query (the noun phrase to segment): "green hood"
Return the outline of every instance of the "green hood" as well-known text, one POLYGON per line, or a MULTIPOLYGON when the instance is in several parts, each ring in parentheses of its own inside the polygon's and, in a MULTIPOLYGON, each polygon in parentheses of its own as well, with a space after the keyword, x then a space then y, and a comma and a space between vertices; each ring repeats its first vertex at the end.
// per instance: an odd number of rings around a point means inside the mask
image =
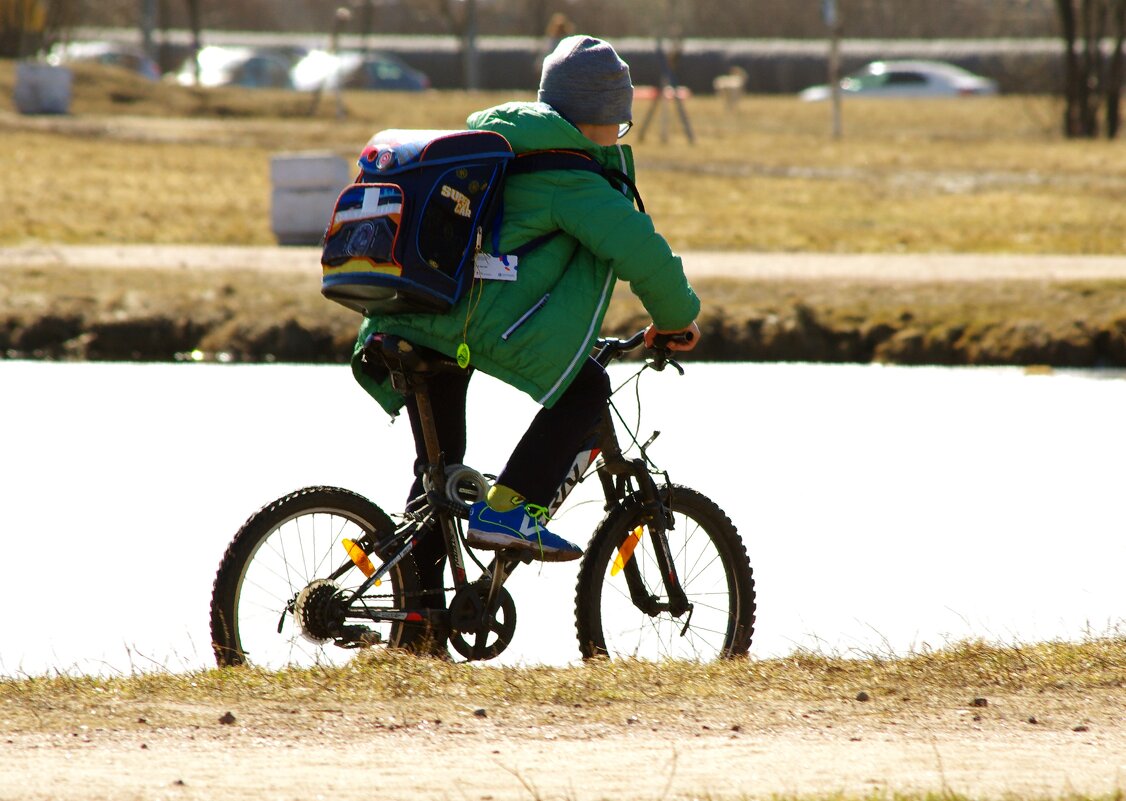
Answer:
MULTIPOLYGON (((525 103, 513 102, 470 114, 467 121, 468 128, 476 130, 488 130, 504 135, 516 153, 545 149, 563 148, 584 150, 598 157, 605 155, 614 162, 613 166, 618 167, 617 146, 603 147, 591 141, 574 126, 545 103, 525 103)), ((628 146, 623 146, 623 150, 628 151, 628 146)))

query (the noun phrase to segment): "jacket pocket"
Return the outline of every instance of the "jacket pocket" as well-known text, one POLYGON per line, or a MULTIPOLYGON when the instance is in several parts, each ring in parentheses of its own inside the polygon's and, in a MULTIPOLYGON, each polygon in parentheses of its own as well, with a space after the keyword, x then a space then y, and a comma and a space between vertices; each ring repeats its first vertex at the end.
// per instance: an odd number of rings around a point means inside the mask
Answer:
POLYGON ((530 308, 515 321, 501 336, 502 341, 506 341, 520 328, 545 306, 550 296, 549 292, 542 297, 530 308))

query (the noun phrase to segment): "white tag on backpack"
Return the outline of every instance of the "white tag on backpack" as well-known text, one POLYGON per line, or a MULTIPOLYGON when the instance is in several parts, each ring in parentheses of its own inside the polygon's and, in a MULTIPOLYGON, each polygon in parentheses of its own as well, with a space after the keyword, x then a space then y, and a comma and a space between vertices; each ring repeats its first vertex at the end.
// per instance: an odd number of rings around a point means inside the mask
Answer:
POLYGON ((475 277, 479 279, 490 280, 515 281, 517 277, 518 258, 514 256, 507 256, 508 265, 500 257, 485 253, 478 252, 475 259, 475 277))

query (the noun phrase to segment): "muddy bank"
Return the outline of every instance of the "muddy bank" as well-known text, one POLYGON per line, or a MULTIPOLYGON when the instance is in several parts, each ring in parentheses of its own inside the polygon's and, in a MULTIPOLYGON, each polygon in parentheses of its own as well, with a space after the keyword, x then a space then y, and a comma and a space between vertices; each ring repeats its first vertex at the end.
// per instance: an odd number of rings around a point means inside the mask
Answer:
POLYGON ((0 322, 0 350, 6 358, 27 359, 111 361, 175 361, 192 357, 247 362, 346 362, 352 338, 330 330, 324 326, 291 319, 266 324, 238 321, 203 321, 158 315, 129 319, 90 319, 80 314, 49 315, 32 319, 9 318, 0 322))
MULTIPOLYGON (((747 278, 702 276, 692 282, 702 301, 702 341, 689 358, 726 361, 785 361, 960 365, 1044 365, 1060 367, 1126 367, 1126 280, 1115 278, 1081 280, 992 278, 924 281, 866 275, 855 277, 747 278)), ((360 318, 354 312, 320 297, 318 276, 300 271, 267 272, 253 269, 87 268, 46 265, 0 268, 0 358, 165 361, 195 357, 250 362, 346 362, 360 318)), ((602 330, 624 336, 644 326, 648 319, 628 287, 619 284, 602 330)))
MULTIPOLYGON (((1059 367, 1126 367, 1126 316, 1105 320, 926 321, 906 311, 893 321, 877 317, 841 320, 834 311, 796 303, 766 310, 731 314, 720 311, 706 314, 701 318, 702 340, 690 359, 732 361, 876 362, 911 365, 1045 365, 1059 367)), ((95 310, 30 315, 14 313, 0 318, 0 355, 22 359, 171 361, 192 357, 247 362, 345 362, 350 352, 355 320, 320 321, 282 313, 274 320, 216 314, 199 317, 156 313, 132 316, 95 310)), ((606 332, 625 336, 645 324, 640 313, 618 313, 609 318, 606 332)))
POLYGON ((1045 365, 1059 367, 1126 366, 1126 315, 1113 321, 1090 323, 1078 320, 1062 324, 1033 320, 1003 321, 982 324, 953 321, 932 323, 917 321, 909 315, 898 321, 864 319, 850 322, 836 321, 810 307, 799 304, 772 314, 741 320, 707 318, 700 358, 723 360, 836 362, 876 362, 910 365, 1045 365))

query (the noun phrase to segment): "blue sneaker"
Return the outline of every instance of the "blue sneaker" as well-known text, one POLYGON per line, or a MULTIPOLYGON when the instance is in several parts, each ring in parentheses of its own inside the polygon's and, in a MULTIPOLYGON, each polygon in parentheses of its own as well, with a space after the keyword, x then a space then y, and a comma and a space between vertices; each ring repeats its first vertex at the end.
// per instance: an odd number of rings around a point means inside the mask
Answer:
POLYGON ((489 507, 486 501, 480 501, 471 506, 469 526, 465 537, 469 545, 479 549, 496 550, 512 549, 530 551, 534 558, 544 561, 569 561, 579 558, 583 553, 581 548, 548 531, 544 526, 548 519, 545 507, 529 504, 516 507, 508 512, 498 512, 489 507))

